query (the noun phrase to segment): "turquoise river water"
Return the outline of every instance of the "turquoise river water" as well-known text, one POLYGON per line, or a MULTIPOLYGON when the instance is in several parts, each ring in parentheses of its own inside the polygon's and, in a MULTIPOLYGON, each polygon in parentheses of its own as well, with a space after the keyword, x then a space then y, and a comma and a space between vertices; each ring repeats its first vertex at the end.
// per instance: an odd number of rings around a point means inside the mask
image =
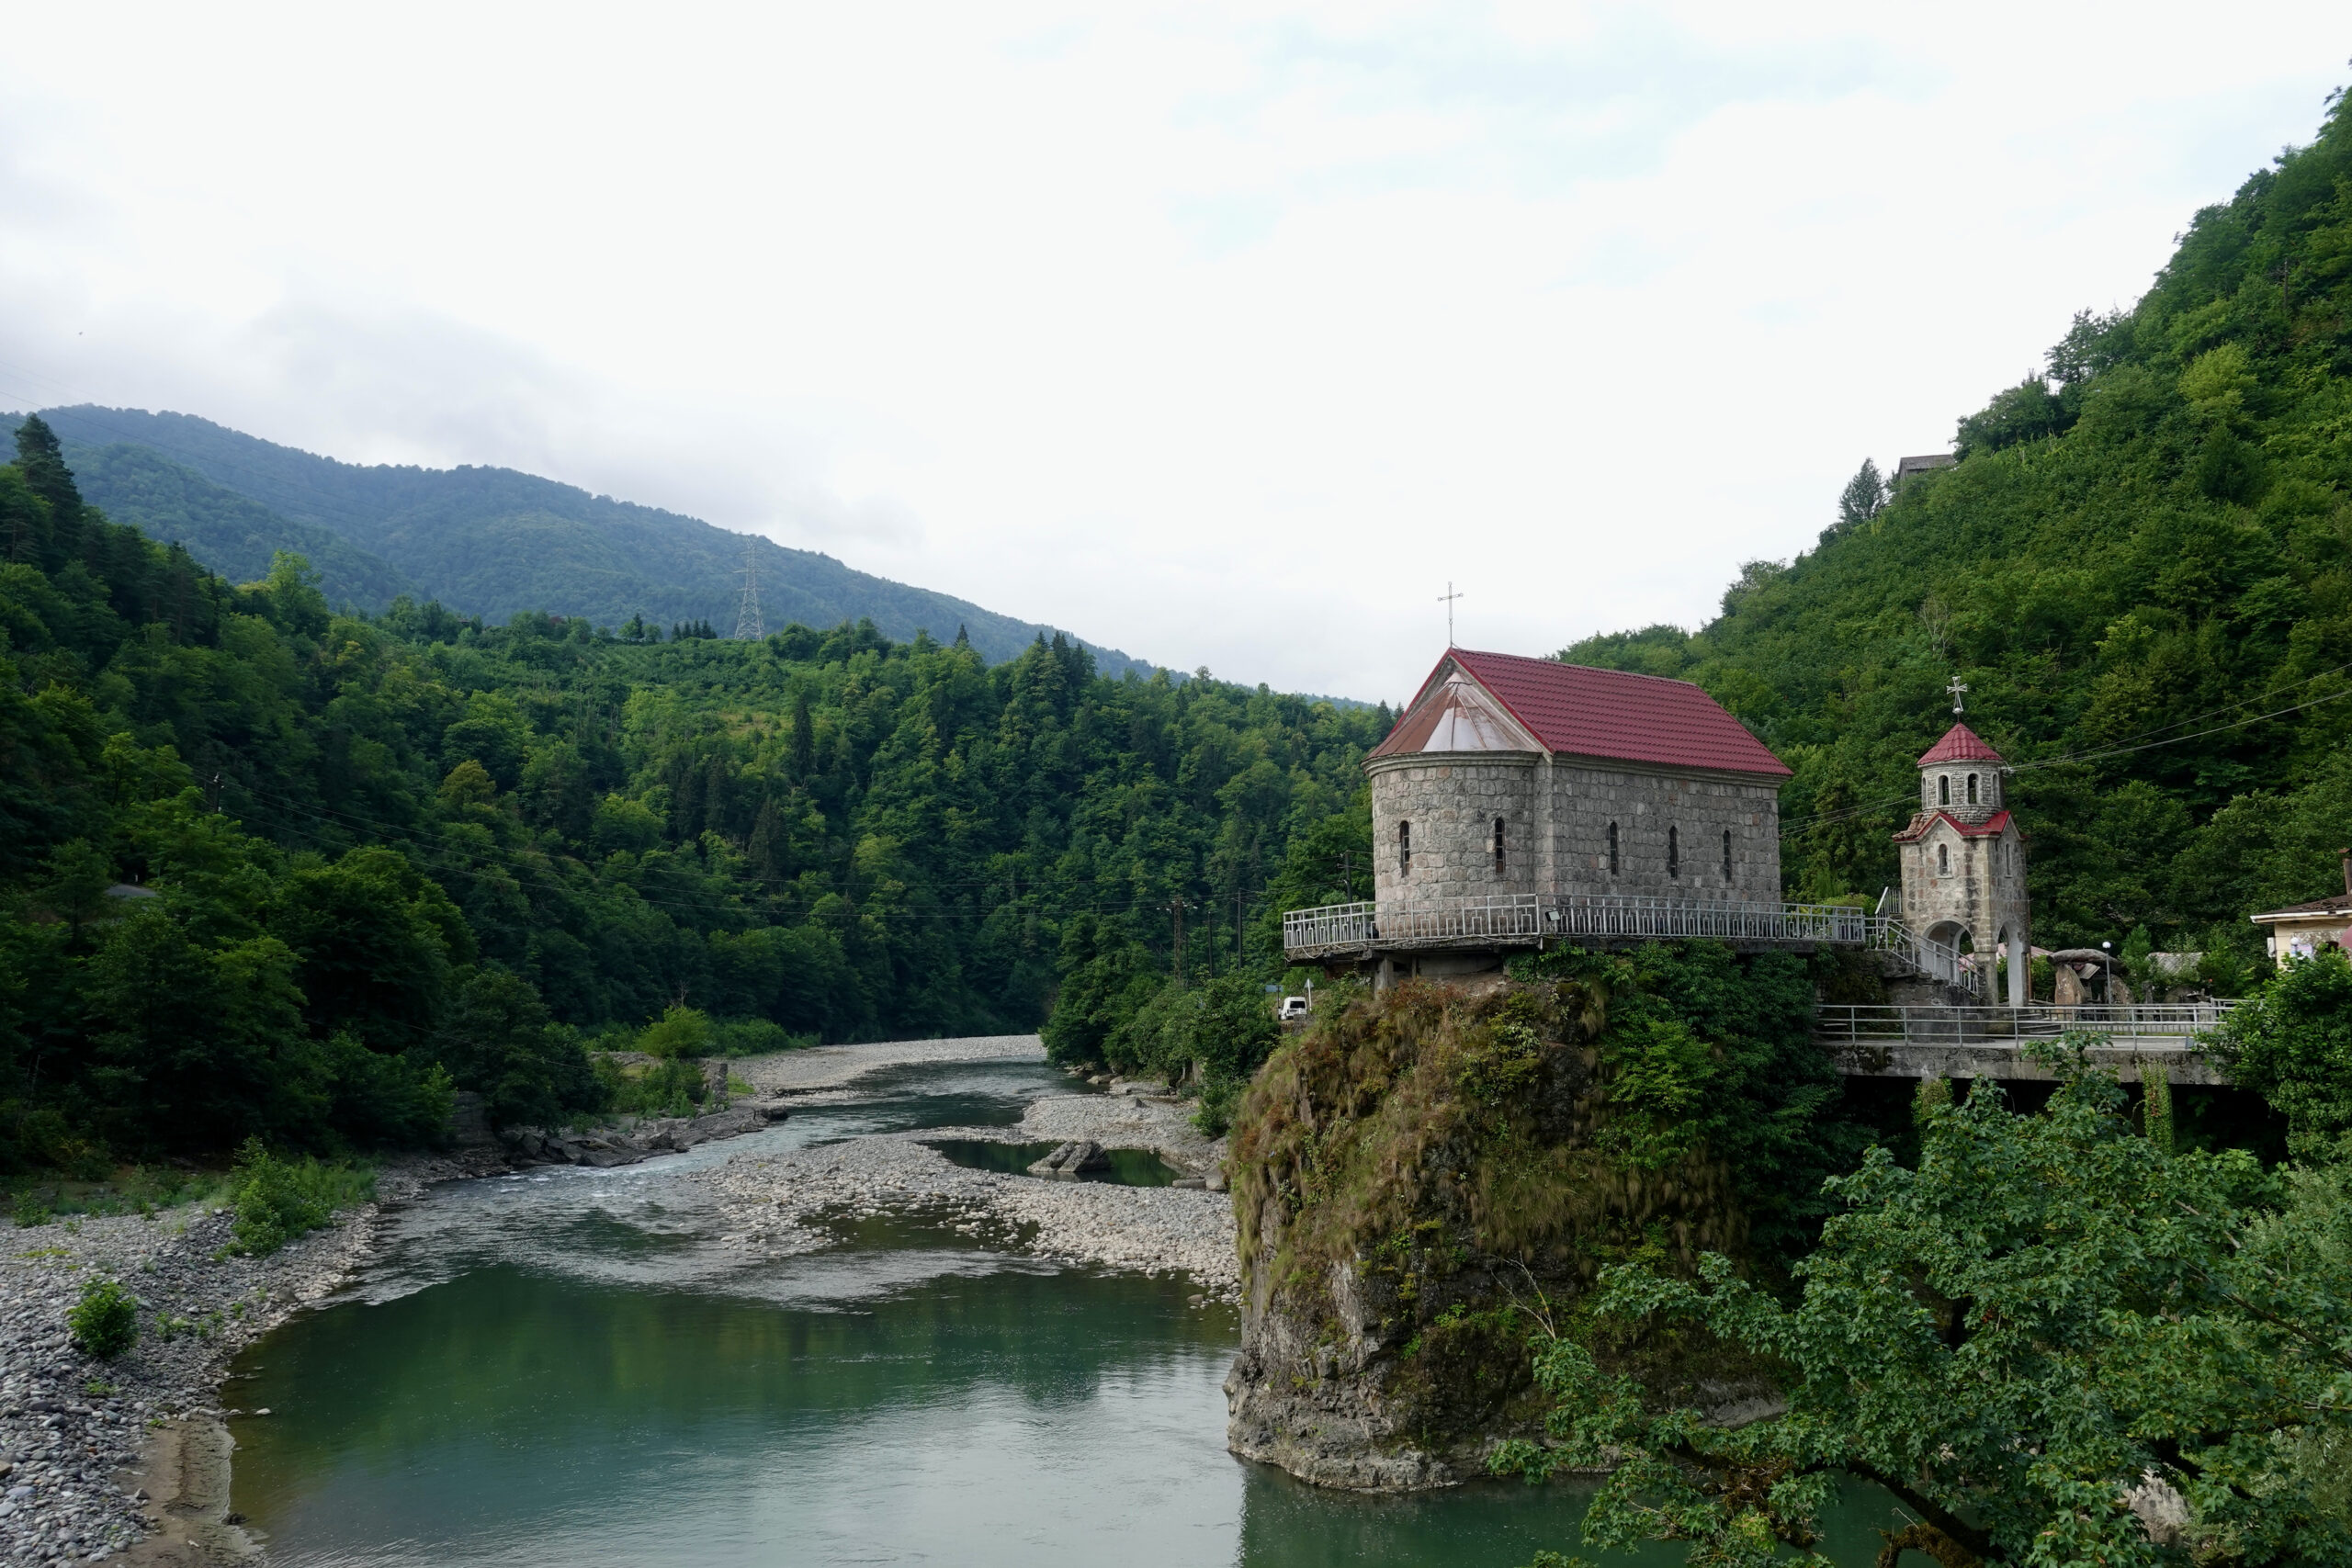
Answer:
MULTIPOLYGON (((810 1108, 767 1132, 617 1171, 560 1169, 453 1185, 390 1217, 385 1247, 353 1288, 256 1344, 241 1359, 226 1402, 272 1415, 237 1418, 233 1499, 281 1564, 718 1568, 774 1564, 1374 1564, 1510 1568, 1544 1547, 1574 1552, 1585 1494, 1566 1486, 1476 1485, 1408 1498, 1361 1498, 1311 1490, 1225 1451, 1222 1383, 1238 1340, 1235 1309, 1193 1303, 1187 1281, 1053 1265, 908 1219, 843 1224, 830 1248, 779 1261, 750 1261, 718 1246, 715 1217, 680 1172, 729 1158, 879 1131, 1016 1123, 1024 1101, 1070 1086, 1035 1064, 977 1064, 894 1070, 861 1080, 858 1103, 810 1108)), ((1841 1562, 1869 1563, 1893 1515, 1883 1497, 1857 1487, 1843 1499, 1825 1544, 1841 1562)), ((1679 1562, 1663 1547, 1624 1564, 1679 1562)))

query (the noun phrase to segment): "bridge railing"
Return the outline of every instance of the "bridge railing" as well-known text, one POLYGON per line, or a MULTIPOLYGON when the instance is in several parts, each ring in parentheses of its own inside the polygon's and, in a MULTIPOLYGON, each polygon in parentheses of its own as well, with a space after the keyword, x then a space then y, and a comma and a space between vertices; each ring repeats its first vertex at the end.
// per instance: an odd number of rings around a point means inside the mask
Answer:
POLYGON ((1295 911, 1283 917, 1284 949, 1292 958, 1374 947, 1435 947, 1492 941, 1533 945, 1544 938, 1647 939, 1704 938, 1771 942, 1887 945, 1883 928, 1892 923, 1845 905, 1720 903, 1660 898, 1519 894, 1458 898, 1424 905, 1382 908, 1363 901, 1295 911))
POLYGON ((2125 1004, 2064 1007, 2037 1003, 2016 1009, 1999 1006, 1913 1007, 1822 1004, 1815 1008, 1815 1038, 1831 1044, 1884 1044, 2016 1045, 2034 1040, 2053 1040, 2069 1031, 2107 1035, 2119 1040, 2162 1041, 2186 1046, 2216 1028, 2235 1004, 2227 1000, 2188 1004, 2125 1004))

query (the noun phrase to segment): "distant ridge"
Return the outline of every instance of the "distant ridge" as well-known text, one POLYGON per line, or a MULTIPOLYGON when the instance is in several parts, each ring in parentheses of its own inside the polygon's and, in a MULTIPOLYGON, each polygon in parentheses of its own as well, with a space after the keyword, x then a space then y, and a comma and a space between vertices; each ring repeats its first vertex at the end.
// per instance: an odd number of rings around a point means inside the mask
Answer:
MULTIPOLYGON (((721 529, 694 517, 619 501, 508 468, 356 466, 253 437, 193 415, 82 405, 40 411, 60 436, 88 500, 163 541, 176 539, 210 568, 241 581, 260 575, 276 548, 309 556, 331 598, 376 612, 402 592, 498 624, 523 611, 543 611, 616 626, 637 615, 658 626, 704 619, 723 629, 734 626, 747 540, 756 562, 766 624, 772 630, 795 621, 821 629, 866 617, 892 639, 911 639, 919 630, 952 641, 960 627, 990 662, 1005 660, 1054 627, 1017 620, 949 595, 856 571, 834 558, 721 529)), ((1087 647, 1103 674, 1152 674, 1152 664, 1066 633, 1087 647)))

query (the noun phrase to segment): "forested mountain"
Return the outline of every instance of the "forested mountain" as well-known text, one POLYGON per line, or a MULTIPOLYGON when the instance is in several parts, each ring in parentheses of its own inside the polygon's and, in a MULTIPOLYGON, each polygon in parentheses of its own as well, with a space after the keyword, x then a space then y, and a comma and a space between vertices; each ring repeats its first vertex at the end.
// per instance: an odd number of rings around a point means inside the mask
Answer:
POLYGON ((2009 795, 2028 833, 2037 942, 2052 947, 2144 936, 2160 947, 2259 947, 2248 912, 2341 890, 2337 856, 2352 833, 2352 107, 2339 96, 2316 141, 2251 177, 2230 201, 2200 211, 2144 299, 2116 315, 2080 314, 2040 369, 1959 424, 1957 466, 1912 479, 1886 500, 1872 467, 1859 476, 1817 547, 1787 563, 1752 562, 1724 597, 1722 615, 1693 635, 1666 626, 1577 643, 1562 658, 1694 679, 1742 717, 1797 771, 1783 796, 1785 883, 1794 895, 1877 894, 1898 878, 1890 835, 1916 799, 1915 759, 1952 719, 1946 682, 1965 681, 1968 721, 2018 767, 2009 795))
MULTIPOLYGON (((821 553, 786 548, 683 516, 505 468, 467 467, 450 470, 346 464, 261 440, 190 415, 82 406, 45 412, 90 500, 116 521, 135 525, 159 542, 183 542, 200 563, 240 581, 266 567, 268 548, 290 549, 310 558, 331 601, 379 612, 401 591, 498 624, 519 613, 541 612, 616 626, 635 616, 659 626, 706 621, 724 631, 735 626, 747 543, 752 544, 766 624, 831 626, 870 618, 886 637, 907 641, 922 630, 946 640, 961 630, 989 662, 1012 659, 1047 627, 1015 620, 952 596, 861 573, 821 553)), ((1089 646, 1105 674, 1152 668, 1119 651, 1089 646)))
POLYGON ((501 1120, 558 1118, 599 1103, 582 1039, 609 1026, 638 1028, 673 1005, 829 1040, 1033 1029, 1048 1007, 1065 942, 1118 942, 1164 965, 1179 898, 1191 907, 1193 968, 1234 968, 1234 916, 1261 920, 1294 837, 1344 807, 1388 716, 1203 681, 1108 679, 1068 639, 1038 640, 993 668, 965 642, 891 641, 868 623, 822 632, 795 626, 755 644, 707 637, 635 643, 539 614, 494 628, 402 599, 379 620, 334 612, 296 558, 238 588, 85 503, 53 434, 31 422, 0 479, 0 1163, 74 1164, 100 1140, 119 1153, 218 1150, 250 1134, 313 1147, 422 1136, 451 1084, 484 1092, 501 1120))

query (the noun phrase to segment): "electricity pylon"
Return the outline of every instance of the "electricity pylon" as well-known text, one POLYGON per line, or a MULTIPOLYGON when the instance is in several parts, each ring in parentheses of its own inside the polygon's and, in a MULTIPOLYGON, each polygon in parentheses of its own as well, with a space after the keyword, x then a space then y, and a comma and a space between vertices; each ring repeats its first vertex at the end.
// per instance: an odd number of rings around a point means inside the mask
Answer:
POLYGON ((747 539, 743 570, 744 583, 734 636, 734 639, 757 641, 764 638, 763 624, 757 586, 755 550, 756 540, 747 539))

